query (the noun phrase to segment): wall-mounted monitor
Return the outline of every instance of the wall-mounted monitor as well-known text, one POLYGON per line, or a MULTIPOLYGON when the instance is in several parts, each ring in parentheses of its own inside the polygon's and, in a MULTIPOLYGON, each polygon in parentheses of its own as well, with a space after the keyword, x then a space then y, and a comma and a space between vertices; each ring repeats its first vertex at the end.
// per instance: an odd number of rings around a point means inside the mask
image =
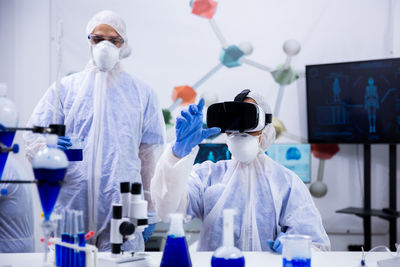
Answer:
POLYGON ((307 109, 308 127, 308 143, 400 143, 400 58, 388 59, 328 64, 306 66, 307 109))

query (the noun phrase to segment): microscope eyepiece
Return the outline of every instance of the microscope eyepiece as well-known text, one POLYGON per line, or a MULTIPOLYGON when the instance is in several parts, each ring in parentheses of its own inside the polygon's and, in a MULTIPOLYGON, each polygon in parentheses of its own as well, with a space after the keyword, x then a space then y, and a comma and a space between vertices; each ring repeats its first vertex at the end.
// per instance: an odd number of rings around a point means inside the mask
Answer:
POLYGON ((122 205, 118 204, 114 204, 116 205, 113 205, 112 218, 115 219, 122 219, 122 205))
POLYGON ((133 183, 131 189, 131 194, 136 195, 140 195, 141 193, 141 183, 133 183))
POLYGON ((120 193, 129 193, 130 189, 130 182, 121 182, 120 185, 120 193))

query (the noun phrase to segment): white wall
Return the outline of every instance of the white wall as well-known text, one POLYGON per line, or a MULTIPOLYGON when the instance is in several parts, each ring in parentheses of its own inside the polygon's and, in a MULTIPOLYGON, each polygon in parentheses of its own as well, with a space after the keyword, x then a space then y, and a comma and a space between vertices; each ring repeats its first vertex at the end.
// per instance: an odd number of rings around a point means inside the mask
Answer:
MULTIPOLYGON (((0 0, 0 56, 7 59, 0 61, 0 80, 8 82, 12 90, 11 94, 21 111, 20 125, 24 125, 37 102, 55 76, 54 46, 55 26, 59 18, 64 22, 64 33, 62 74, 82 70, 90 57, 85 30, 86 24, 92 15, 103 9, 111 9, 121 14, 127 22, 129 40, 133 53, 124 63, 126 70, 151 84, 156 90, 163 108, 170 106, 172 87, 180 85, 192 85, 218 63, 220 45, 206 20, 190 14, 189 1, 160 0, 148 1, 110 1, 46 0, 36 1, 20 0, 14 1, 0 0)), ((302 51, 293 61, 294 68, 304 71, 304 66, 310 64, 372 59, 399 56, 400 38, 399 19, 400 5, 396 4, 391 9, 396 20, 389 22, 390 0, 310 0, 306 1, 286 0, 220 0, 215 19, 223 34, 231 45, 247 40, 253 44, 254 51, 250 58, 272 68, 284 62, 285 56, 281 48, 285 39, 296 38, 302 45, 302 51)), ((340 145, 341 150, 333 159, 326 162, 324 179, 329 189, 327 196, 315 201, 322 215, 325 227, 330 234, 333 249, 345 250, 348 244, 362 244, 362 219, 352 215, 335 214, 336 210, 351 206, 362 206, 362 147, 355 145, 340 145)), ((237 92, 245 88, 260 90, 273 108, 278 88, 269 74, 248 66, 222 69, 198 89, 198 93, 215 91, 221 101, 231 99, 237 92)), ((286 88, 279 116, 291 133, 306 138, 305 79, 301 80, 286 88)), ((372 146, 372 163, 373 187, 372 207, 377 208, 387 207, 388 175, 388 152, 386 146, 372 146)), ((388 244, 388 224, 381 219, 373 218, 373 244, 388 244)), ((316 179, 318 160, 312 159, 312 180, 316 179)), ((20 157, 27 169, 31 167, 23 158, 21 152, 20 157)), ((282 137, 278 142, 294 142, 282 137)), ((20 134, 16 140, 21 143, 20 134)))

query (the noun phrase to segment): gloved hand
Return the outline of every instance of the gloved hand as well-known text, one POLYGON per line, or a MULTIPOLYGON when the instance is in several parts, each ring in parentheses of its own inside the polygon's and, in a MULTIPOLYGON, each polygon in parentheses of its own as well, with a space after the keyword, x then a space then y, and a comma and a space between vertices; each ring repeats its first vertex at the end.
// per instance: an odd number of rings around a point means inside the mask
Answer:
POLYGON ((148 242, 147 241, 151 236, 155 228, 156 224, 156 223, 152 224, 149 224, 147 228, 145 228, 143 232, 142 232, 144 240, 144 242, 148 242))
POLYGON ((267 240, 267 242, 269 246, 272 250, 281 254, 282 252, 282 244, 280 240, 280 236, 281 237, 288 234, 281 232, 280 232, 276 238, 275 241, 271 239, 267 240))
POLYGON ((60 150, 65 150, 69 147, 73 145, 72 144, 70 141, 70 137, 66 136, 59 136, 58 139, 57 144, 57 148, 62 149, 60 150))
POLYGON ((202 141, 210 136, 220 133, 221 129, 217 127, 207 129, 203 129, 203 116, 202 112, 204 105, 204 100, 205 99, 201 98, 198 104, 193 104, 189 106, 188 110, 182 110, 181 115, 177 117, 176 124, 176 141, 172 148, 173 153, 178 157, 182 158, 189 154, 195 146, 201 143, 202 141))

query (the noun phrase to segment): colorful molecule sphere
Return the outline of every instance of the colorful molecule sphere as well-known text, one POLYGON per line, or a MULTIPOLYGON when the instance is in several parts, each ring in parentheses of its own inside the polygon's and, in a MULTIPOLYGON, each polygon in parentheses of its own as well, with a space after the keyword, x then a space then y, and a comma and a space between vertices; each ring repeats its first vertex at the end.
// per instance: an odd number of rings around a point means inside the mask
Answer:
POLYGON ((214 14, 215 14, 218 3, 216 1, 210 0, 195 0, 191 3, 192 9, 192 13, 201 17, 209 19, 213 18, 214 14))
POLYGON ((338 145, 336 144, 311 144, 311 151, 314 156, 319 159, 329 159, 333 157, 340 149, 338 145))
POLYGON ((249 56, 253 51, 253 47, 251 43, 247 42, 240 42, 238 46, 241 51, 243 51, 243 53, 247 56, 249 56))
POLYGON ((172 95, 172 101, 174 102, 178 100, 179 98, 182 99, 181 105, 186 105, 191 104, 195 102, 196 95, 196 91, 191 87, 187 85, 183 86, 179 86, 175 87, 174 88, 172 95))
POLYGON ((222 64, 229 68, 236 67, 242 65, 241 61, 240 60, 245 54, 239 47, 235 45, 232 45, 227 48, 222 48, 219 59, 222 64))
POLYGON ((288 85, 290 84, 299 78, 299 76, 292 67, 285 67, 284 63, 283 65, 279 65, 276 69, 271 72, 272 77, 274 78, 275 82, 281 85, 288 85))
POLYGON ((293 39, 291 39, 284 42, 283 49, 285 53, 289 56, 293 56, 297 55, 300 51, 301 50, 301 46, 299 42, 293 39))

